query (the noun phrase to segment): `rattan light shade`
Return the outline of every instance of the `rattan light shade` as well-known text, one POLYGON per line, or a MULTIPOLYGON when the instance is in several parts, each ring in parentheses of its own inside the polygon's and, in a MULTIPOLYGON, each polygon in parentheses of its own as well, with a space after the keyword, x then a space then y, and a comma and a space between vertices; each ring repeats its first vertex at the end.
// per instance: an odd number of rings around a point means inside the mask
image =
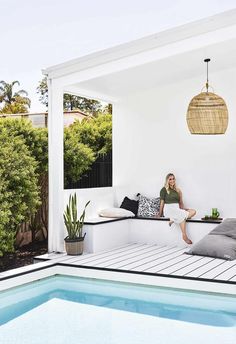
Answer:
POLYGON ((226 104, 224 100, 219 96, 213 93, 209 92, 202 92, 193 98, 190 103, 188 107, 187 116, 187 123, 191 134, 208 134, 212 135, 217 134, 224 134, 227 128, 228 124, 228 112, 226 104))

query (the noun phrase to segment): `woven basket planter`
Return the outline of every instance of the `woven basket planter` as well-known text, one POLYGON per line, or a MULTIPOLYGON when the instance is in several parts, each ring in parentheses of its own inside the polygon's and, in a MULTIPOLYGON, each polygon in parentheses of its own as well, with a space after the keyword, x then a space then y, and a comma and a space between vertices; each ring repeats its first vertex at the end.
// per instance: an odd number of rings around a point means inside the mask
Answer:
POLYGON ((210 92, 202 92, 193 98, 190 103, 188 108, 187 115, 187 123, 191 134, 224 134, 227 128, 228 124, 228 112, 227 107, 225 102, 222 98, 215 94, 210 92))

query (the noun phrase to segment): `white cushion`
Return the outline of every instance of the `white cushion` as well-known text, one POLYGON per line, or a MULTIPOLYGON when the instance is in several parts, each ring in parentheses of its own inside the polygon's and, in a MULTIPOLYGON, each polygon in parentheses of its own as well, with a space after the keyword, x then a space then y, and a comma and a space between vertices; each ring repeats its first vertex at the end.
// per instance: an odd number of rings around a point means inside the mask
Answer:
POLYGON ((99 216, 113 218, 131 217, 134 217, 135 215, 134 213, 128 210, 121 208, 108 208, 103 210, 102 209, 99 213, 99 216))

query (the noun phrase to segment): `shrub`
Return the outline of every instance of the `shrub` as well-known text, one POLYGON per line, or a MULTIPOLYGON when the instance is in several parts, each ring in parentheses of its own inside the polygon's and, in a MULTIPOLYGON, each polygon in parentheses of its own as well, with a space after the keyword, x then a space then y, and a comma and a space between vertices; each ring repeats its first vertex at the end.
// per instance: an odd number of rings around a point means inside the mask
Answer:
MULTIPOLYGON (((47 181, 48 159, 48 136, 47 129, 34 128, 29 120, 7 119, 0 119, 0 143, 1 147, 0 154, 0 255, 13 250, 15 237, 20 223, 31 218, 32 230, 35 218, 34 217, 36 210, 40 213, 40 193, 44 209, 45 218, 41 219, 41 223, 47 230, 47 181)), ((82 123, 77 122, 68 128, 65 128, 64 139, 64 166, 65 186, 72 182, 78 181, 89 169, 99 154, 106 154, 112 149, 112 126, 111 115, 100 114, 96 118, 92 118, 88 120, 83 120, 82 123)))
POLYGON ((82 143, 78 141, 78 138, 75 132, 71 131, 70 128, 66 128, 64 134, 64 173, 65 187, 71 182, 75 182, 79 180, 86 171, 88 171, 91 165, 95 160, 95 155, 91 148, 82 143))
POLYGON ((109 114, 100 114, 96 117, 88 119, 84 119, 81 123, 78 121, 71 125, 70 130, 76 135, 78 140, 82 143, 90 147, 93 151, 96 157, 100 154, 105 154, 111 151, 112 147, 112 116, 109 114))
POLYGON ((35 212, 40 203, 39 194, 39 189, 37 183, 37 176, 36 172, 37 164, 35 160, 31 155, 23 139, 19 136, 12 135, 7 129, 2 127, 0 131, 0 181, 0 206, 1 210, 0 215, 0 256, 7 250, 12 250, 15 236, 17 232, 19 224, 23 221, 28 220, 31 214, 35 212))
POLYGON ((30 153, 34 158, 37 162, 36 170, 38 174, 41 174, 48 171, 48 133, 46 128, 34 128, 29 120, 25 119, 5 118, 0 120, 0 131, 5 130, 12 136, 21 137, 24 141, 27 146, 30 153))

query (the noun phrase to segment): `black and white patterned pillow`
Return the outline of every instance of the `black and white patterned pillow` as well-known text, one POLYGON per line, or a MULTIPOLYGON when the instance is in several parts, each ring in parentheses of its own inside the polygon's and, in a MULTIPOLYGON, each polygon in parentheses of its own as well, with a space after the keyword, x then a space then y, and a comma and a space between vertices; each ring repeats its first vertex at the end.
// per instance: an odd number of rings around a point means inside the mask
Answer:
POLYGON ((156 198, 149 198, 142 195, 139 195, 139 199, 138 216, 141 217, 152 217, 156 215, 159 211, 160 207, 160 197, 156 198))

